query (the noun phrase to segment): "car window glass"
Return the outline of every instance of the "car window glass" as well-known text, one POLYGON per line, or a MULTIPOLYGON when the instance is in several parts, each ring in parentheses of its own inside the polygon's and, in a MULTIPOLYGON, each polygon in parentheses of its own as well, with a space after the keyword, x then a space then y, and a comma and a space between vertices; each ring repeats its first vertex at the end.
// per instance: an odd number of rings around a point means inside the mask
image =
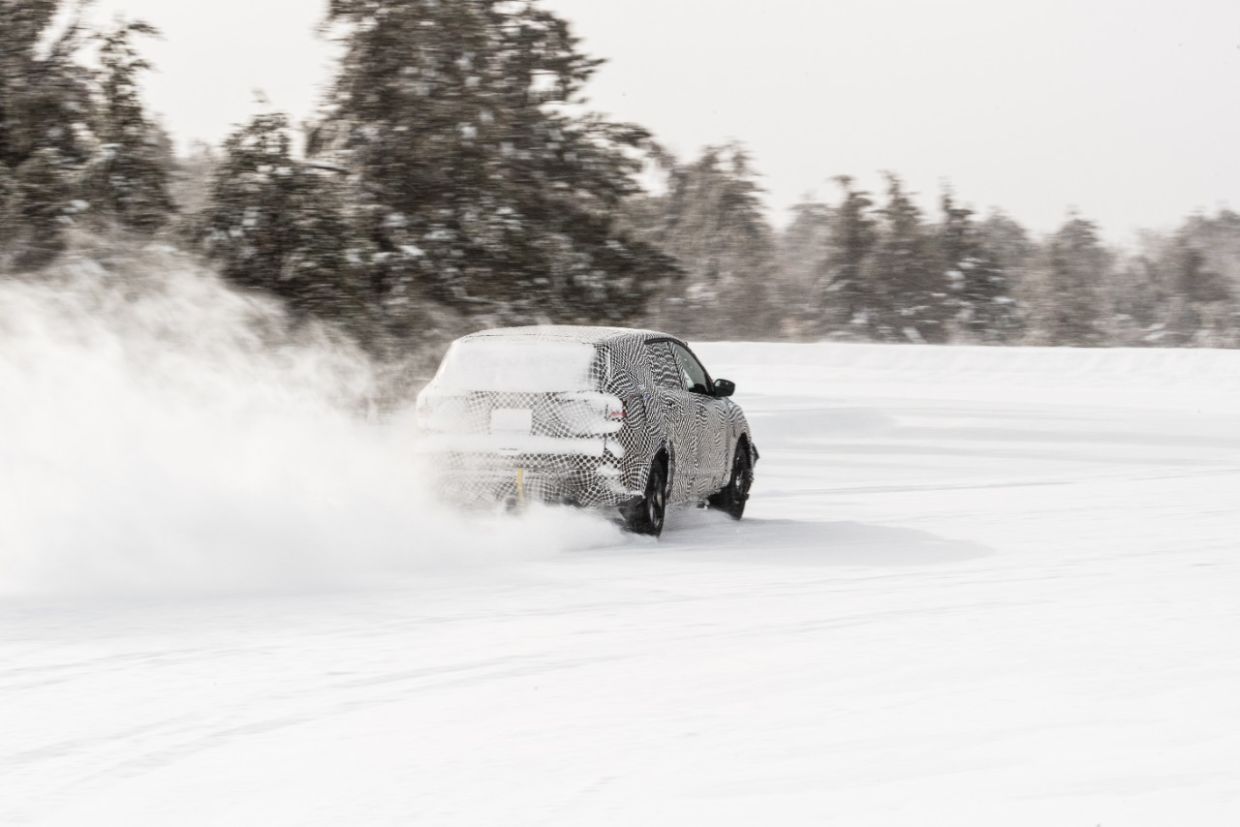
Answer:
POLYGON ((646 348, 655 383, 658 388, 672 390, 683 390, 680 377, 680 372, 667 342, 647 343, 646 348))
POLYGON ((672 347, 675 353, 677 362, 685 385, 692 393, 709 394, 709 381, 705 370, 694 356, 682 346, 673 343, 672 347))

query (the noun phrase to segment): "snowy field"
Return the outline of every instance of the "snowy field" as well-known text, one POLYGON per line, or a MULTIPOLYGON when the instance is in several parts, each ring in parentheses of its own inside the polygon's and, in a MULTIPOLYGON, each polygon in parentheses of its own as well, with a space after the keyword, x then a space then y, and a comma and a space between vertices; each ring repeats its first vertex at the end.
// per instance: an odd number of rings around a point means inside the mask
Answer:
MULTIPOLYGON (((0 590, 0 824, 94 825, 757 825, 1240 825, 1240 353, 717 344, 698 349, 713 372, 736 381, 762 453, 748 519, 738 525, 704 512, 674 513, 663 543, 626 538, 597 518, 548 510, 517 518, 435 516, 404 490, 406 462, 394 448, 356 468, 324 448, 324 467, 258 467, 283 453, 248 444, 244 486, 214 486, 216 454, 179 454, 179 474, 134 451, 160 428, 125 429, 101 462, 138 464, 115 480, 89 463, 79 489, 35 451, 8 456, 18 529, 0 537, 57 549, 56 563, 41 567, 9 550, 19 583, 0 590), (181 552, 186 545, 223 554, 219 570, 181 552), (66 491, 61 511, 45 506, 42 492, 66 491), (126 559, 128 525, 148 527, 126 559), (162 552, 181 562, 170 576, 162 552)), ((327 429, 313 432, 324 446, 364 440, 327 429)), ((271 429, 296 444, 303 430, 271 429)))

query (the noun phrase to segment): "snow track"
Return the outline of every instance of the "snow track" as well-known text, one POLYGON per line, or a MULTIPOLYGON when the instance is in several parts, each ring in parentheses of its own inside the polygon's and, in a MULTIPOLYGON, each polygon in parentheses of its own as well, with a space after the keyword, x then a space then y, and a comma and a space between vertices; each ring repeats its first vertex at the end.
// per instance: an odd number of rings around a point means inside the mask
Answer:
POLYGON ((14 594, 0 599, 0 824, 456 824, 1227 825, 1240 817, 1240 353, 717 344, 697 348, 714 373, 735 380, 762 455, 748 518, 739 525, 702 511, 674 513, 662 544, 628 539, 572 515, 545 513, 511 522, 525 552, 503 561, 503 532, 439 532, 443 543, 487 545, 467 566, 404 569, 381 586, 351 584, 281 593, 72 598, 14 594), (529 537, 540 532, 560 551, 529 557, 529 537))

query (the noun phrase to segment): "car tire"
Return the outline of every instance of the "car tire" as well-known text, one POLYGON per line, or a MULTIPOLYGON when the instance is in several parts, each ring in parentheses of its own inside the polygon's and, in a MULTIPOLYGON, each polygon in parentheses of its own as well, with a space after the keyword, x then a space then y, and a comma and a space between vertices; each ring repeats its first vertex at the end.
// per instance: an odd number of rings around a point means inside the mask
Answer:
POLYGON ((661 454, 651 466, 648 476, 645 494, 638 500, 626 507, 623 512, 624 521, 626 530, 632 533, 658 538, 662 534, 666 518, 668 485, 667 462, 661 454))
POLYGON ((740 520, 743 516, 753 480, 753 466, 752 457, 747 443, 742 441, 737 446, 731 476, 726 487, 709 498, 708 503, 710 508, 724 512, 736 520, 740 520))

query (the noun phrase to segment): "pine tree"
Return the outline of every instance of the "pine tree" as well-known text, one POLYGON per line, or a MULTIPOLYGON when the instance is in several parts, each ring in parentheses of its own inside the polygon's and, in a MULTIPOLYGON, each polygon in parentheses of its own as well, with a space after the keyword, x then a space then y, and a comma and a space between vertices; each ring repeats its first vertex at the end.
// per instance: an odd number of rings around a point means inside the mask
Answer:
POLYGON ((288 120, 282 113, 259 115, 227 139, 221 161, 213 179, 209 204, 199 230, 203 247, 228 280, 243 287, 264 290, 283 298, 295 315, 355 322, 366 314, 367 292, 359 283, 358 252, 343 212, 341 188, 335 181, 294 158, 288 120))
POLYGON ((583 55, 566 22, 531 0, 331 0, 327 21, 341 33, 347 50, 324 119, 311 137, 311 153, 337 159, 358 175, 359 221, 375 252, 368 262, 381 296, 426 298, 490 320, 536 319, 623 322, 637 318, 676 270, 666 256, 617 232, 614 216, 623 199, 637 191, 638 152, 648 147, 649 135, 641 129, 578 113, 582 89, 600 63, 583 55))
POLYGON ((1141 328, 1138 334, 1141 342, 1164 345, 1201 346, 1227 346, 1235 344, 1238 332, 1236 299, 1240 288, 1240 216, 1225 210, 1214 216, 1197 215, 1190 218, 1172 235, 1145 234, 1141 240, 1141 252, 1122 267, 1120 284, 1111 286, 1120 303, 1117 309, 1141 328))
POLYGON ((867 263, 867 280, 870 290, 869 332, 871 337, 883 341, 941 342, 946 340, 945 322, 949 312, 947 289, 943 274, 935 263, 931 241, 923 223, 920 210, 913 202, 898 176, 888 173, 887 203, 877 213, 883 218, 876 246, 867 263))
POLYGON ((80 46, 82 28, 73 20, 56 36, 48 34, 62 5, 60 0, 0 0, 0 188, 7 193, 7 202, 0 205, 14 223, 4 232, 13 262, 19 269, 44 265, 63 248, 62 230, 82 208, 75 196, 80 170, 92 150, 93 139, 89 127, 90 100, 85 71, 73 60, 80 46))
POLYGON ((13 238, 17 232, 17 225, 16 196, 17 184, 12 172, 4 162, 0 160, 0 252, 13 238))
POLYGON ((98 102, 95 132, 101 144, 86 172, 85 192, 97 214, 112 217, 125 227, 142 232, 153 232, 167 223, 174 209, 168 189, 170 158, 161 143, 161 133, 148 120, 139 94, 138 77, 151 66, 137 51, 133 41, 136 35, 157 36, 157 30, 142 22, 120 23, 110 32, 97 36, 100 46, 97 92, 98 102))
POLYGON ((86 72, 73 60, 80 47, 83 29, 75 18, 47 46, 39 47, 51 36, 49 32, 62 6, 61 0, 0 0, 0 94, 0 162, 14 170, 41 149, 54 149, 70 163, 83 163, 92 149, 87 119, 90 103, 86 72))
POLYGON ((1185 224, 1180 234, 1184 251, 1181 258, 1183 265, 1181 281, 1182 290, 1196 306, 1195 310, 1200 320, 1199 330, 1194 339, 1196 344, 1234 347, 1240 345, 1240 234, 1240 214, 1223 208, 1212 216, 1199 215, 1191 217, 1185 224))
POLYGON ((16 264, 19 268, 38 267, 49 262, 64 249, 62 230, 74 210, 75 178, 76 167, 54 148, 40 148, 18 167, 15 177, 11 210, 15 217, 20 239, 16 264))
POLYGON ((688 164, 670 163, 667 195, 652 199, 654 219, 644 238, 671 255, 685 272, 684 281, 661 303, 655 314, 656 324, 694 335, 764 338, 778 331, 777 307, 773 281, 775 270, 773 233, 765 217, 759 184, 746 150, 738 144, 705 148, 698 159, 688 164))
POLYGON ((831 334, 863 338, 868 337, 873 311, 873 295, 866 278, 866 264, 877 240, 876 222, 871 214, 873 203, 869 193, 855 189, 851 176, 839 176, 836 180, 844 192, 844 199, 834 213, 827 256, 823 259, 818 292, 822 310, 821 324, 824 331, 831 334))
POLYGON ((779 237, 777 245, 777 271, 779 281, 775 290, 785 332, 794 336, 806 336, 820 329, 820 314, 818 281, 829 253, 832 236, 831 229, 834 218, 832 209, 826 204, 807 199, 793 207, 793 219, 779 237))
POLYGON ((939 231, 939 245, 945 279, 954 315, 954 324, 968 341, 991 343, 1011 343, 1017 339, 1021 326, 1018 306, 1012 294, 1010 282, 999 255, 988 249, 983 236, 973 219, 973 210, 957 205, 949 191, 942 196, 943 221, 939 231))
POLYGON ((1048 291, 1044 296, 1040 310, 1045 330, 1052 345, 1098 345, 1104 342, 1104 311, 1102 287, 1107 282, 1110 258, 1100 242, 1095 224, 1074 214, 1050 239, 1045 252, 1046 284, 1048 291))

